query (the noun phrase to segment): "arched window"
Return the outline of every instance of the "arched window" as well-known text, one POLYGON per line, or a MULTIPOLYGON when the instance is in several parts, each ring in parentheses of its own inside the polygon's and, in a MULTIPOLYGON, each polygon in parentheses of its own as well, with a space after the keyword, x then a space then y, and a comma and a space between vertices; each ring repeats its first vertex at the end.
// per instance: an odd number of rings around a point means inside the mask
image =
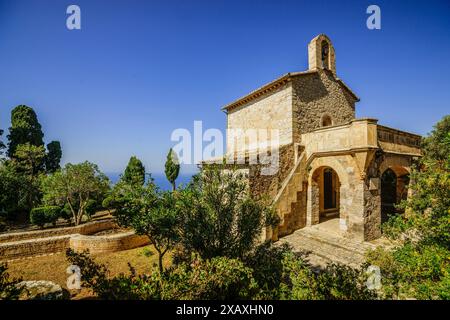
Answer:
POLYGON ((321 52, 322 68, 327 69, 329 69, 329 45, 327 41, 323 40, 321 44, 321 52))
POLYGON ((332 124, 332 120, 330 116, 328 115, 323 115, 321 121, 321 125, 322 127, 331 126, 332 124))

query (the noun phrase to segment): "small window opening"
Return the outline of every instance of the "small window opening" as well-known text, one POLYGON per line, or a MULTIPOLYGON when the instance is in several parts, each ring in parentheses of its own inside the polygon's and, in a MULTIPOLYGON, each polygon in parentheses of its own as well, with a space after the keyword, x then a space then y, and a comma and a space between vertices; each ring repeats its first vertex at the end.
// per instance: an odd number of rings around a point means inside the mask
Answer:
POLYGON ((333 125, 332 124, 332 120, 330 116, 328 115, 324 115, 322 118, 321 125, 324 127, 333 125))

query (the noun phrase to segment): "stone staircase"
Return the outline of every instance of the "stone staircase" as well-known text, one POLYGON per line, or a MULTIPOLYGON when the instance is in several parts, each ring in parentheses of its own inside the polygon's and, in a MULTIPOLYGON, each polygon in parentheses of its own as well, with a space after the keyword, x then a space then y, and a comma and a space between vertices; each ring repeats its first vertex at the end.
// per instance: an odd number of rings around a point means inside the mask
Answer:
POLYGON ((306 164, 305 154, 303 152, 299 157, 293 169, 283 183, 281 190, 275 198, 274 202, 275 202, 277 213, 281 220, 278 229, 278 235, 282 236, 290 233, 294 230, 304 226, 304 222, 299 220, 299 216, 294 214, 295 212, 299 212, 301 206, 307 203, 301 204, 301 193, 307 190, 303 190, 304 182, 303 180, 306 164))
POLYGON ((366 251, 376 247, 374 244, 366 242, 359 242, 349 239, 329 230, 322 229, 320 224, 298 230, 291 234, 280 239, 279 244, 286 243, 291 245, 295 252, 307 252, 306 260, 314 267, 323 268, 327 263, 334 262, 347 265, 353 267, 358 267, 365 261, 364 256, 366 251))

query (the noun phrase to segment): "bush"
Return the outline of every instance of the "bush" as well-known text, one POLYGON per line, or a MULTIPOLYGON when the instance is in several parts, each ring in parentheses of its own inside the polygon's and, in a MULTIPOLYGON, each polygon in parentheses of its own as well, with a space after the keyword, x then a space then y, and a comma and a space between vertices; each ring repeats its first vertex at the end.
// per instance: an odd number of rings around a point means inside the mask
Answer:
POLYGON ((251 254, 246 257, 244 261, 247 267, 254 269, 252 273, 261 291, 259 299, 280 299, 280 285, 283 280, 283 257, 291 252, 291 248, 286 244, 279 246, 275 246, 269 241, 258 246, 251 254))
POLYGON ((55 225, 57 221, 61 214, 62 209, 60 207, 56 206, 48 206, 44 207, 40 207, 34 208, 31 210, 30 217, 31 223, 38 226, 42 228, 48 223, 51 223, 55 225))
POLYGON ((229 259, 224 257, 214 258, 210 260, 203 260, 193 256, 191 264, 183 264, 162 273, 155 270, 149 275, 137 275, 130 265, 130 275, 121 274, 113 278, 109 277, 109 271, 104 265, 100 265, 90 258, 88 252, 76 253, 69 248, 66 253, 69 263, 77 265, 81 268, 82 282, 83 287, 92 289, 99 298, 110 300, 141 300, 158 299, 162 300, 187 299, 251 299, 258 290, 257 285, 252 276, 252 270, 236 259, 229 259))
POLYGON ((391 251, 389 251, 379 248, 368 253, 368 261, 371 263, 380 267, 383 285, 382 289, 385 296, 400 299, 410 298, 412 297, 420 299, 446 299, 450 298, 450 262, 448 258, 450 255, 448 250, 437 245, 428 245, 408 243, 391 251))
POLYGON ((63 207, 60 212, 60 218, 64 219, 67 223, 72 223, 73 217, 71 210, 69 206, 70 205, 66 203, 63 207))
POLYGON ((356 269, 346 266, 332 263, 318 273, 313 272, 306 262, 301 258, 297 257, 292 253, 287 253, 283 261, 284 267, 284 279, 281 288, 281 296, 283 299, 296 300, 364 300, 375 299, 378 297, 377 292, 368 289, 365 283, 367 279, 364 268, 356 269))
POLYGON ((178 207, 182 227, 180 231, 181 244, 188 253, 195 252, 205 259, 222 256, 242 259, 254 250, 258 244, 262 230, 270 222, 277 221, 272 218, 276 214, 271 205, 262 199, 256 199, 251 196, 244 176, 234 167, 230 168, 215 164, 202 167, 201 171, 187 188, 179 190, 178 207))
POLYGON ((100 204, 97 200, 91 199, 87 202, 85 210, 86 212, 86 216, 87 216, 89 220, 98 210, 102 208, 101 203, 100 204))

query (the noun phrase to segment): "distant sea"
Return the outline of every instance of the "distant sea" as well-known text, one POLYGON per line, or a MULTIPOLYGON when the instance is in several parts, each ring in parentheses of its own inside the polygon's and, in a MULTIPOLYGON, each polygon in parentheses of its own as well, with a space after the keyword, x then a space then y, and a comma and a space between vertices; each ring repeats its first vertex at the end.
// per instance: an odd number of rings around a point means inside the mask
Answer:
MULTIPOLYGON (((168 181, 164 173, 152 173, 151 175, 154 180, 155 184, 162 190, 171 190, 172 186, 171 185, 168 181)), ((178 186, 181 184, 185 185, 190 182, 194 173, 186 174, 181 174, 181 172, 176 181, 176 185, 178 186)), ((105 173, 113 184, 117 183, 119 181, 121 173, 113 172, 109 172, 111 173, 105 173)))

